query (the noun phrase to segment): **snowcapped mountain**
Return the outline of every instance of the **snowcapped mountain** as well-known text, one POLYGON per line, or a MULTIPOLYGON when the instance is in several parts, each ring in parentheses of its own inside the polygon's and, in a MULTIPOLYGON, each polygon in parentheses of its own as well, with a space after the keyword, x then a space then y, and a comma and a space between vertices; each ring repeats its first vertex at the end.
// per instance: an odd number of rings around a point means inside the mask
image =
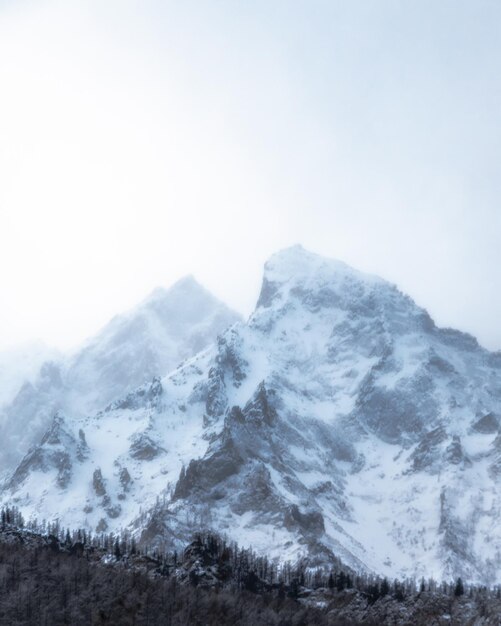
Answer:
POLYGON ((94 337, 87 341, 83 347, 67 357, 48 361, 39 366, 39 374, 26 381, 12 400, 3 408, 3 444, 0 453, 0 470, 18 462, 31 445, 39 441, 56 411, 64 412, 75 418, 93 413, 115 399, 156 376, 165 374, 215 340, 216 336, 239 319, 237 315, 196 282, 193 277, 187 276, 168 289, 158 288, 133 310, 115 317, 94 337))
POLYGON ((294 558, 305 556, 317 563, 336 555, 353 568, 375 571, 388 576, 463 576, 472 581, 501 581, 501 432, 501 354, 488 352, 472 337, 454 330, 437 328, 428 314, 391 284, 294 246, 275 255, 267 263, 256 309, 247 322, 233 325, 210 346, 162 378, 155 378, 92 416, 58 415, 39 446, 29 452, 5 486, 1 500, 17 504, 28 517, 59 518, 64 525, 86 527, 95 531, 131 527, 146 543, 164 546, 184 542, 195 528, 211 528, 271 556, 294 558))

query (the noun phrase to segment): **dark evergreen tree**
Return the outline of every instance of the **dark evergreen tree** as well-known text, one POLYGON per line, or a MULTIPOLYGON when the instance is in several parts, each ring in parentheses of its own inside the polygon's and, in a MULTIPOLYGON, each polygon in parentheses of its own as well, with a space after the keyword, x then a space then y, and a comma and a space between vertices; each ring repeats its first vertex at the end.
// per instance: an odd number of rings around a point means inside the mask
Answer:
POLYGON ((386 578, 384 578, 380 586, 380 596, 382 597, 386 596, 389 592, 390 591, 390 587, 388 582, 386 578))
POLYGON ((454 595, 457 597, 462 596, 464 593, 464 586, 461 578, 460 576, 457 580, 454 591, 454 595))
POLYGON ((114 544, 114 555, 117 561, 120 560, 122 555, 120 545, 119 538, 117 537, 114 544))

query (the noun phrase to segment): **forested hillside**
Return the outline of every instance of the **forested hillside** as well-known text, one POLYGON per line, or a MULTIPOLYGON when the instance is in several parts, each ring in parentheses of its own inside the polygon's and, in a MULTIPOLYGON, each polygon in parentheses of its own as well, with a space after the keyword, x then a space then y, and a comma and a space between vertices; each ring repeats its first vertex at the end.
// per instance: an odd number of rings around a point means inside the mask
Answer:
POLYGON ((91 535, 79 530, 71 532, 55 525, 27 529, 17 509, 4 509, 1 515, 0 538, 0 624, 38 626, 115 624, 141 626, 200 624, 283 625, 349 626, 390 624, 400 626, 439 624, 498 626, 501 609, 500 588, 472 587, 459 579, 452 584, 421 580, 392 581, 365 575, 359 576, 336 561, 330 570, 273 562, 210 533, 197 535, 182 553, 161 554, 137 547, 134 540, 126 535, 91 535))

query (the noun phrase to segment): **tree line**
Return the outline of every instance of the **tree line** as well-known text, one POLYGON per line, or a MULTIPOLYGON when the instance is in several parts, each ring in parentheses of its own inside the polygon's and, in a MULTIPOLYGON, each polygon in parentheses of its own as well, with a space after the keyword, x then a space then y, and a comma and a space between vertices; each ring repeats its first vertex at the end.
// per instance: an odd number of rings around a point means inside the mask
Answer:
POLYGON ((500 598, 500 589, 469 585, 460 579, 445 584, 431 580, 393 580, 368 574, 359 574, 336 563, 332 568, 311 568, 306 561, 278 563, 210 532, 198 533, 183 551, 162 553, 137 544, 129 532, 93 534, 83 529, 72 530, 61 527, 58 522, 26 523, 17 507, 8 507, 1 510, 0 535, 0 623, 48 626, 54 624, 131 624, 135 626, 163 624, 319 624, 337 624, 333 617, 306 600, 320 590, 328 599, 344 593, 357 593, 369 607, 386 598, 399 604, 424 594, 447 596, 453 599, 465 596, 484 602, 500 598))

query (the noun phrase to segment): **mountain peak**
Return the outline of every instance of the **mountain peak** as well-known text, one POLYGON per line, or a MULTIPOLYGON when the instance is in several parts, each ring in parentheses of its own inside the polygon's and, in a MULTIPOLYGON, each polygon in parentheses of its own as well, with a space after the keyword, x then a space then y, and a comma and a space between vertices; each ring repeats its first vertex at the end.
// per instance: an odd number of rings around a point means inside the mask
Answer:
POLYGON ((143 300, 142 304, 146 304, 166 300, 178 295, 184 297, 189 296, 193 293, 208 293, 206 289, 195 279, 193 275, 189 274, 174 282, 170 287, 158 286, 143 300))
POLYGON ((195 279, 193 275, 186 275, 168 288, 158 287, 135 309, 129 312, 129 316, 139 316, 155 314, 163 323, 186 326, 190 324, 202 322, 215 315, 225 315, 232 318, 232 323, 239 319, 238 315, 229 309, 229 307, 195 279))
POLYGON ((206 291, 205 287, 200 284, 192 274, 187 274, 176 281, 167 291, 182 290, 191 290, 193 289, 206 291))
POLYGON ((292 290, 300 286, 301 290, 316 291, 323 288, 327 285, 332 288, 341 287, 346 283, 360 283, 368 286, 379 285, 390 285, 385 281, 375 276, 363 273, 353 268, 341 261, 327 258, 307 250, 300 245, 295 245, 278 252, 271 256, 265 265, 262 288, 258 302, 258 306, 269 306, 271 302, 281 295, 282 299, 286 299, 292 290))
POLYGON ((265 264, 265 277, 269 280, 281 282, 306 278, 311 279, 330 279, 334 276, 347 276, 368 282, 384 283, 385 281, 375 276, 363 273, 338 260, 325 257, 307 250, 300 245, 296 244, 273 254, 265 264))

